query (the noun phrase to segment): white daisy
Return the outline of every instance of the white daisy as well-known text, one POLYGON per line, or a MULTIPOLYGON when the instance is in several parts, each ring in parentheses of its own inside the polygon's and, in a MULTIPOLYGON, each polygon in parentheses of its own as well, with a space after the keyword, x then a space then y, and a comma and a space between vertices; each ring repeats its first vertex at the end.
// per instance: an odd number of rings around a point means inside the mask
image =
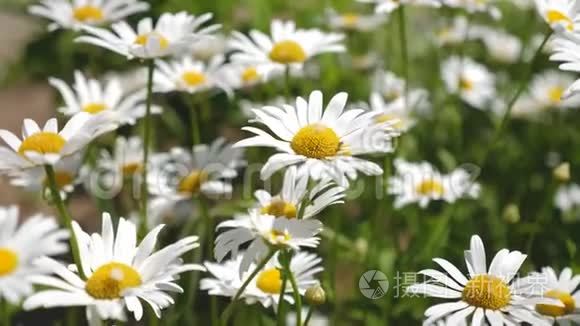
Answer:
POLYGON ((573 211, 580 207, 580 186, 573 183, 568 185, 563 185, 559 187, 555 195, 554 200, 555 206, 563 213, 568 213, 573 211))
POLYGON ((443 258, 435 258, 434 262, 441 266, 446 273, 431 269, 418 272, 429 279, 424 283, 414 284, 407 288, 407 293, 456 300, 454 301, 435 305, 426 310, 424 325, 428 325, 441 319, 447 318, 447 325, 453 325, 471 316, 471 325, 481 325, 486 321, 491 325, 516 325, 523 321, 535 326, 551 325, 538 317, 528 308, 529 300, 524 296, 528 294, 525 285, 513 280, 527 256, 518 251, 510 251, 504 248, 498 252, 487 269, 486 260, 486 255, 483 243, 479 236, 475 235, 471 238, 470 250, 465 251, 465 259, 469 275, 467 279, 453 264, 443 258))
POLYGON ((463 101, 476 108, 481 109, 486 109, 488 105, 494 97, 496 93, 495 86, 495 77, 486 67, 476 62, 469 58, 460 58, 455 56, 446 60, 442 66, 442 77, 446 87, 449 92, 458 94, 463 101))
POLYGON ((152 207, 151 220, 159 219, 178 203, 185 200, 189 202, 192 197, 197 195, 214 196, 222 196, 231 193, 232 189, 231 180, 238 176, 237 170, 246 164, 243 158, 243 150, 234 148, 222 138, 218 138, 210 145, 203 144, 194 146, 191 152, 180 148, 174 148, 169 152, 155 155, 152 162, 148 180, 148 187, 151 194, 156 197, 151 200, 152 207))
POLYGON ((449 7, 454 8, 461 8, 465 9, 468 13, 485 13, 489 14, 492 18, 497 19, 501 18, 502 14, 498 7, 493 4, 498 1, 494 0, 441 0, 442 4, 449 7))
POLYGON ((38 259, 36 265, 52 272, 58 276, 36 276, 29 279, 34 283, 48 288, 33 295, 24 302, 23 307, 27 310, 39 308, 78 306, 87 306, 87 319, 92 323, 101 319, 125 320, 124 307, 134 314, 135 319, 140 320, 143 314, 143 307, 139 298, 149 304, 159 319, 161 315, 161 310, 173 304, 174 300, 167 292, 183 293, 183 289, 175 283, 181 273, 196 270, 205 270, 202 266, 194 264, 183 264, 180 256, 199 246, 195 236, 185 238, 158 251, 153 252, 163 225, 158 226, 146 235, 138 247, 136 225, 120 217, 116 235, 115 235, 110 215, 104 212, 102 223, 102 234, 89 234, 84 232, 77 223, 73 221, 73 230, 79 242, 81 265, 88 280, 81 279, 76 272, 64 265, 50 258, 38 259))
POLYGON ((184 12, 180 12, 175 14, 169 13, 162 14, 154 26, 152 18, 145 18, 140 20, 135 31, 127 22, 122 21, 111 25, 112 32, 105 29, 89 26, 83 26, 83 30, 90 34, 76 38, 77 42, 89 43, 109 50, 125 56, 129 59, 135 58, 133 57, 148 59, 180 54, 189 46, 201 38, 208 37, 221 26, 213 25, 201 28, 201 26, 211 19, 212 14, 206 14, 196 17, 184 12))
MULTIPOLYGON (((81 167, 83 159, 83 153, 78 153, 71 156, 63 158, 54 165, 54 169, 56 184, 61 194, 61 198, 66 198, 68 193, 72 193, 77 185, 82 182, 81 171, 81 167)), ((31 192, 38 192, 46 190, 47 194, 51 192, 47 187, 48 185, 46 173, 44 167, 39 166, 33 168, 22 170, 18 170, 10 174, 10 183, 15 186, 23 188, 31 192)))
POLYGON ((577 1, 563 0, 535 0, 537 10, 540 15, 551 27, 553 29, 557 31, 573 31, 575 27, 575 20, 580 12, 580 5, 577 1))
POLYGON ((120 178, 133 176, 140 172, 142 169, 143 146, 142 141, 139 137, 134 136, 129 138, 119 137, 116 139, 114 149, 112 155, 106 150, 102 150, 96 164, 98 170, 105 170, 114 171, 120 178))
POLYGON ((450 45, 459 45, 463 43, 468 40, 472 40, 474 37, 474 26, 470 25, 466 17, 464 16, 455 16, 452 21, 451 25, 447 26, 447 25, 437 30, 435 35, 437 43, 441 46, 450 45))
MULTIPOLYGON (((580 29, 573 34, 570 33, 565 35, 561 34, 557 34, 552 37, 550 45, 552 46, 552 55, 550 56, 550 60, 560 62, 559 69, 565 71, 569 71, 577 73, 580 72, 580 58, 577 57, 580 50, 580 29)), ((567 98, 580 92, 580 79, 577 79, 569 85, 562 95, 563 98, 567 98)))
POLYGON ((227 39, 225 35, 219 33, 214 35, 210 38, 203 38, 196 42, 191 44, 188 49, 185 55, 190 54, 197 60, 205 61, 206 62, 210 61, 213 57, 222 55, 222 56, 226 54, 227 46, 227 39))
POLYGON ((296 106, 286 105, 279 107, 268 106, 253 110, 256 116, 254 121, 267 126, 274 135, 254 127, 243 127, 247 131, 252 132, 255 136, 238 142, 235 146, 244 147, 263 146, 272 147, 281 152, 270 157, 261 172, 262 179, 267 179, 276 171, 291 165, 298 165, 300 173, 309 173, 313 179, 318 180, 326 176, 331 177, 338 185, 348 186, 348 179, 356 179, 358 171, 368 175, 382 175, 382 169, 376 164, 355 156, 370 153, 384 153, 393 151, 391 139, 398 135, 389 122, 377 124, 374 119, 377 114, 360 109, 345 110, 348 94, 340 93, 332 98, 324 111, 322 94, 319 90, 311 93, 308 101, 298 96, 296 106))
POLYGON ((254 66, 258 66, 265 71, 266 75, 283 73, 286 68, 297 70, 302 70, 304 63, 309 59, 319 54, 331 52, 345 52, 345 46, 341 43, 345 35, 333 33, 326 33, 316 29, 297 29, 294 22, 288 21, 272 20, 271 25, 271 37, 255 29, 250 32, 249 37, 239 32, 234 31, 229 43, 230 50, 235 51, 231 57, 232 62, 254 66))
POLYGON ((269 71, 263 66, 257 66, 249 64, 231 63, 230 64, 226 64, 222 70, 222 76, 229 88, 236 89, 242 89, 254 86, 267 81, 275 76, 271 73, 268 74, 269 71))
POLYGON ((405 104, 404 96, 387 103, 383 97, 383 96, 378 93, 371 93, 368 109, 379 114, 374 118, 377 123, 392 122, 394 128, 402 132, 405 132, 415 125, 416 119, 412 116, 413 106, 409 108, 405 104))
POLYGON ((540 303, 535 305, 535 311, 541 315, 551 326, 555 321, 559 325, 566 326, 570 326, 580 322, 580 311, 577 307, 580 302, 580 291, 577 290, 580 283, 580 275, 574 276, 571 268, 564 268, 558 276, 552 267, 543 267, 540 273, 535 272, 526 277, 526 282, 535 286, 534 290, 539 292, 538 295, 561 301, 561 306, 540 303))
MULTIPOLYGON (((145 115, 146 108, 144 103, 147 92, 143 89, 132 93, 127 92, 119 79, 112 77, 105 83, 95 79, 88 78, 79 71, 74 72, 75 81, 71 88, 64 81, 54 78, 49 78, 49 83, 59 91, 64 101, 64 106, 57 109, 66 116, 71 116, 80 112, 84 112, 95 115, 107 113, 111 120, 122 125, 127 124, 134 125, 138 119, 145 115)), ((161 113, 161 108, 156 106, 152 106, 152 113, 157 114, 161 113)))
POLYGON ((322 231, 322 223, 314 218, 304 219, 277 217, 270 215, 260 214, 258 209, 253 209, 248 212, 248 217, 244 218, 225 221, 219 224, 217 228, 228 228, 230 229, 218 235, 215 242, 215 256, 218 262, 222 261, 230 252, 232 257, 236 257, 240 246, 248 242, 251 242, 243 256, 239 270, 240 274, 246 271, 252 262, 264 256, 269 252, 271 247, 286 248, 296 250, 302 247, 316 248, 319 242, 318 234, 322 231))
POLYGON ((59 28, 78 30, 84 25, 102 25, 121 20, 131 15, 146 11, 150 8, 149 3, 135 0, 41 0, 39 4, 30 6, 28 10, 31 14, 46 18, 54 22, 49 25, 49 30, 55 30, 59 28))
POLYGON ((17 207, 0 207, 0 297, 15 306, 25 297, 33 293, 33 287, 28 278, 35 275, 49 274, 46 270, 33 266, 32 261, 38 257, 58 255, 66 253, 68 249, 66 242, 69 234, 67 230, 59 230, 58 225, 54 219, 37 214, 27 219, 18 227, 18 217, 19 213, 17 207))
POLYGON ((389 105, 398 103, 397 106, 403 106, 408 110, 419 113, 425 113, 430 110, 430 104, 428 98, 428 93, 425 89, 419 88, 410 88, 407 95, 405 96, 406 81, 392 72, 383 70, 377 70, 374 75, 372 81, 372 92, 380 94, 389 105), (409 105, 404 105, 407 97, 409 105))
POLYGON ((353 12, 339 13, 332 9, 325 10, 329 26, 334 29, 338 29, 350 31, 371 31, 377 29, 387 21, 387 16, 383 14, 364 15, 353 12))
POLYGON ((488 52, 493 59, 499 62, 507 64, 515 63, 520 59, 523 46, 519 38, 515 36, 502 31, 489 28, 484 28, 486 29, 479 28, 479 33, 484 44, 488 52))
MULTIPOLYGON (((200 288, 207 291, 210 295, 230 297, 234 297, 240 288, 257 266, 253 263, 249 265, 249 270, 240 276, 239 270, 245 253, 241 253, 233 259, 218 263, 207 262, 204 264, 211 277, 205 278, 200 281, 200 288)), ((281 268, 277 256, 274 256, 248 285, 241 297, 248 304, 253 304, 258 302, 266 308, 272 307, 277 308, 282 288, 281 268)), ((309 287, 316 285, 319 282, 314 278, 315 274, 319 273, 324 270, 320 265, 322 259, 313 254, 302 252, 298 252, 292 258, 290 265, 290 269, 296 280, 299 292, 302 296, 309 287)), ((289 282, 288 282, 285 289, 283 299, 292 304, 294 300, 289 282)))
POLYGON ((531 82, 529 92, 531 99, 536 102, 536 107, 542 110, 553 108, 560 109, 567 109, 577 108, 580 104, 580 96, 569 96, 563 99, 563 96, 568 86, 574 82, 574 77, 571 75, 557 71, 549 70, 535 76, 531 82))
POLYGON ((451 173, 446 175, 442 174, 428 162, 413 163, 405 161, 401 159, 396 159, 394 163, 396 174, 389 179, 388 189, 389 193, 397 196, 394 203, 395 207, 399 208, 411 203, 417 203, 424 208, 433 200, 442 200, 452 204, 460 198, 478 198, 480 190, 480 185, 474 181, 468 171, 462 168, 455 169, 451 173))
POLYGON ((300 212, 303 205, 305 205, 302 218, 311 218, 318 214, 325 208, 334 204, 341 204, 345 195, 345 188, 334 185, 331 180, 323 180, 310 189, 308 187, 309 175, 298 175, 296 167, 290 167, 285 174, 281 192, 275 196, 264 190, 257 190, 254 195, 258 201, 260 210, 262 214, 272 215, 277 217, 296 218, 300 212))
POLYGON ((160 60, 156 60, 156 70, 154 76, 154 91, 164 93, 176 91, 181 92, 186 92, 192 94, 210 90, 214 90, 218 88, 230 93, 231 90, 221 75, 224 63, 224 57, 219 55, 212 58, 207 64, 201 61, 197 61, 188 56, 168 62, 160 60))
POLYGON ((428 6, 437 8, 441 6, 441 0, 357 0, 360 2, 371 3, 375 4, 375 13, 390 13, 394 11, 402 5, 428 6))
POLYGON ((0 130, 0 136, 9 147, 0 147, 0 173, 12 170, 24 169, 46 164, 53 165, 62 158, 80 152, 88 143, 101 134, 115 128, 110 123, 108 117, 102 116, 95 116, 82 112, 71 117, 62 130, 58 131, 58 124, 56 118, 48 120, 42 129, 33 120, 24 119, 22 130, 22 140, 8 130, 0 130))

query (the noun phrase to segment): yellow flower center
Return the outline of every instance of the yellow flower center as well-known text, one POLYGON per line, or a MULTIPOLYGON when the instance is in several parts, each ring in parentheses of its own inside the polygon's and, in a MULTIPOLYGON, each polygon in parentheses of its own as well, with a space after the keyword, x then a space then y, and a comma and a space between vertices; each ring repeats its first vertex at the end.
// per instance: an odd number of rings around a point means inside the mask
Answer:
POLYGON ((359 20, 360 20, 360 16, 356 14, 352 13, 348 13, 341 16, 342 23, 347 27, 355 27, 359 20))
POLYGON ((462 300, 473 306, 486 309, 498 310, 508 305, 511 299, 511 293, 508 285, 504 281, 497 277, 489 275, 477 275, 468 282, 465 286, 462 293, 462 300))
POLYGON ((560 103, 561 101, 562 96, 565 90, 562 87, 556 86, 549 89, 548 93, 548 97, 550 101, 556 104, 560 103))
POLYGON ((104 14, 102 10, 98 7, 90 5, 86 5, 78 7, 73 10, 73 15, 76 20, 82 22, 101 22, 104 18, 104 14))
POLYGON ((279 294, 282 287, 281 273, 278 269, 274 268, 270 268, 263 271, 259 274, 256 280, 256 286, 261 290, 266 293, 273 294, 279 294))
POLYGON ((29 151, 35 152, 43 154, 51 153, 53 154, 60 153, 66 142, 64 138, 57 133, 49 132, 38 132, 24 139, 19 148, 18 153, 22 155, 29 151))
POLYGON ((442 196, 444 193, 444 189, 443 185, 439 182, 435 180, 431 179, 427 179, 429 180, 422 181, 416 188, 417 193, 418 193, 425 196, 435 195, 436 196, 442 196))
POLYGON ((122 294, 126 289, 136 287, 142 284, 141 278, 138 272, 131 267, 122 263, 112 262, 98 268, 87 281, 85 288, 86 292, 94 298, 102 300, 109 300, 121 298, 122 294))
MULTIPOLYGON (((55 171, 55 178, 56 184, 59 189, 63 189, 66 186, 71 185, 74 181, 74 176, 69 173, 65 171, 55 171)), ((43 182, 45 186, 48 186, 48 180, 45 178, 44 182, 43 182)))
POLYGON ((564 307, 557 306, 553 305, 543 304, 536 304, 536 311, 541 314, 553 317, 557 317, 562 316, 573 313, 576 307, 575 301, 573 297, 567 292, 556 290, 549 290, 544 295, 545 297, 559 300, 563 303, 564 307))
POLYGON ((18 266, 19 261, 18 256, 15 252, 10 249, 6 248, 0 248, 0 277, 8 275, 15 271, 18 266))
POLYGON ((189 193, 193 194, 199 192, 200 189, 203 183, 207 181, 209 176, 208 173, 200 170, 194 170, 180 181, 178 186, 178 190, 183 193, 189 193))
POLYGON ((283 245, 292 238, 288 232, 288 231, 275 230, 271 230, 267 235, 269 238, 269 242, 275 245, 283 245))
POLYGON ((459 85, 461 90, 464 91, 470 91, 472 90, 474 86, 472 81, 464 77, 461 77, 459 81, 459 85))
POLYGON ((294 136, 290 144, 295 153, 310 158, 322 159, 323 158, 335 156, 339 152, 341 145, 340 139, 334 131, 334 130, 323 125, 319 124, 310 124, 300 129, 294 136))
POLYGON ((304 50, 300 44, 294 41, 286 40, 274 44, 269 55, 270 59, 276 62, 284 64, 296 63, 300 63, 306 60, 307 56, 304 50))
POLYGON ((572 31, 574 27, 573 22, 570 18, 563 13, 557 10, 551 9, 553 10, 549 10, 546 14, 546 18, 549 24, 562 23, 564 23, 567 30, 572 31))
POLYGON ((159 47, 163 50, 169 47, 169 41, 162 35, 156 32, 149 32, 151 33, 142 34, 137 36, 134 42, 134 43, 145 47, 148 42, 150 37, 154 37, 153 36, 157 38, 159 43, 159 47))
POLYGON ((255 81, 259 79, 259 74, 256 68, 252 67, 249 67, 243 70, 241 77, 243 82, 246 83, 250 83, 255 81))
POLYGON ((289 218, 295 218, 297 215, 297 210, 296 206, 291 203, 286 202, 280 199, 274 199, 271 203, 265 206, 261 209, 261 213, 276 216, 281 216, 289 218))
POLYGON ((106 105, 102 103, 89 103, 83 107, 83 111, 92 114, 96 114, 101 112, 107 109, 106 105))
POLYGON ((122 168, 123 175, 125 176, 129 176, 133 175, 139 171, 141 170, 141 163, 135 162, 131 163, 129 163, 125 164, 122 168))
POLYGON ((206 77, 203 73, 196 71, 188 71, 183 73, 181 77, 184 82, 187 86, 193 87, 198 86, 202 84, 206 81, 206 77))

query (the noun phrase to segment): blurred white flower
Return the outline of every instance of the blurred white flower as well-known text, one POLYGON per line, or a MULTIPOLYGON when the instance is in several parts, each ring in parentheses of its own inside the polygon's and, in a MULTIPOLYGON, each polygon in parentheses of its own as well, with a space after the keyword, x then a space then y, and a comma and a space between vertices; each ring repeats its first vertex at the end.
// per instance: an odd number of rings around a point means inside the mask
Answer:
POLYGON ((272 147, 280 152, 271 156, 260 172, 263 180, 267 179, 274 173, 288 166, 297 165, 301 174, 309 174, 315 180, 330 176, 339 186, 347 186, 350 178, 355 180, 359 171, 367 175, 379 175, 383 172, 380 166, 370 161, 355 157, 362 154, 375 153, 385 153, 393 151, 392 138, 400 134, 391 126, 392 122, 376 123, 377 112, 366 112, 362 109, 345 110, 348 95, 341 92, 332 98, 325 109, 323 109, 323 94, 319 91, 313 91, 308 100, 301 97, 297 98, 295 107, 288 105, 280 107, 267 106, 253 111, 257 117, 253 121, 265 125, 274 135, 255 127, 243 127, 256 136, 239 141, 235 146, 242 147, 272 147))
POLYGON ((381 14, 365 15, 352 12, 338 13, 332 9, 326 9, 326 15, 329 26, 334 29, 338 29, 350 31, 370 31, 375 30, 385 23, 387 20, 388 16, 381 14))
POLYGON ((87 317, 90 325, 100 325, 100 320, 126 320, 124 308, 133 313, 136 320, 141 320, 144 310, 140 299, 146 302, 153 310, 157 317, 161 319, 161 311, 174 303, 174 299, 166 292, 182 293, 183 289, 175 282, 181 273, 196 270, 204 271, 203 266, 192 264, 184 264, 180 257, 198 246, 197 237, 193 236, 185 238, 154 252, 162 225, 156 227, 144 237, 141 243, 137 247, 137 232, 135 224, 120 217, 116 234, 109 213, 103 213, 101 234, 95 233, 91 235, 83 231, 77 223, 73 221, 73 230, 79 242, 81 265, 88 280, 82 280, 72 266, 68 267, 52 259, 45 257, 35 261, 36 266, 50 271, 57 276, 30 276, 30 281, 46 288, 27 298, 23 305, 24 309, 82 306, 87 306, 87 317))
POLYGON ((480 36, 488 52, 492 58, 499 62, 509 64, 519 61, 521 56, 523 46, 522 43, 518 37, 512 35, 502 31, 489 28, 481 29, 480 27, 480 36))
MULTIPOLYGON (((495 256, 487 269, 486 255, 483 243, 479 236, 475 235, 471 238, 470 249, 465 251, 465 260, 469 274, 469 279, 465 276, 450 262, 441 258, 435 258, 434 262, 443 268, 445 273, 432 269, 423 270, 418 273, 430 278, 424 283, 420 283, 409 286, 406 291, 411 295, 422 295, 439 298, 450 299, 455 301, 435 305, 426 310, 424 325, 430 325, 442 319, 446 319, 446 325, 456 325, 471 316, 471 325, 482 325, 485 320, 489 320, 491 325, 517 325, 521 322, 525 322, 535 326, 548 326, 553 324, 536 316, 535 312, 529 308, 532 301, 528 283, 515 281, 518 272, 527 256, 518 251, 500 250, 495 256)), ((540 300, 537 302, 552 302, 540 300)))
POLYGON ((473 176, 466 170, 462 168, 455 169, 450 174, 442 174, 428 162, 413 163, 405 161, 401 159, 396 159, 394 163, 396 174, 389 179, 388 192, 396 196, 394 206, 398 208, 402 207, 411 203, 418 203, 420 207, 425 208, 432 200, 442 200, 452 204, 460 198, 478 198, 480 191, 480 185, 473 180, 473 176))
POLYGON ((129 138, 119 137, 115 140, 115 145, 112 153, 103 149, 99 154, 94 171, 98 172, 97 177, 108 177, 112 180, 90 180, 91 184, 96 181, 101 181, 110 186, 117 184, 122 184, 123 179, 133 177, 137 175, 142 171, 143 153, 143 147, 142 140, 138 137, 133 137, 129 138), (111 173, 109 174, 101 174, 103 173, 111 173))
POLYGON ((559 109, 570 109, 577 108, 580 104, 580 95, 572 96, 565 98, 563 96, 568 86, 574 82, 574 76, 566 73, 552 70, 548 70, 537 75, 532 79, 529 92, 530 96, 537 104, 542 109, 556 108, 559 109))
POLYGON ((89 34, 77 38, 76 41, 96 45, 125 56, 129 59, 136 57, 146 59, 182 54, 188 46, 205 37, 211 37, 211 33, 219 29, 219 25, 200 27, 212 18, 212 14, 206 14, 196 17, 184 12, 180 12, 175 14, 167 13, 162 14, 155 25, 150 17, 140 20, 135 31, 125 20, 111 25, 112 32, 106 29, 83 25, 82 29, 89 34))
MULTIPOLYGON (((383 70, 377 70, 374 75, 372 81, 372 93, 376 93, 380 94, 385 102, 385 105, 395 105, 397 108, 402 107, 409 111, 422 114, 430 111, 431 105, 428 98, 428 94, 427 90, 420 88, 410 88, 407 95, 405 97, 405 88, 406 82, 404 79, 400 78, 392 72, 383 70), (407 98, 409 102, 409 105, 405 105, 407 98)), ((372 99, 373 94, 371 97, 371 107, 373 106, 372 99)), ((377 101, 377 107, 380 107, 379 103, 377 101)))
POLYGON ((486 109, 488 104, 492 101, 496 93, 495 86, 495 76, 484 66, 476 62, 469 58, 462 58, 454 56, 446 60, 442 65, 442 77, 446 87, 449 92, 456 94, 464 101, 475 108, 482 109, 486 109))
POLYGON ((223 76, 222 72, 225 58, 219 55, 212 58, 207 64, 202 61, 197 61, 188 56, 182 58, 177 60, 168 61, 156 60, 156 69, 154 75, 154 92, 160 92, 164 93, 176 91, 190 93, 190 94, 220 89, 231 94, 231 89, 223 76))
MULTIPOLYGON (((580 53, 580 29, 572 33, 564 34, 556 34, 552 39, 551 45, 553 53, 550 57, 550 60, 560 62, 559 69, 565 71, 580 72, 580 59, 577 54, 580 53)), ((576 79, 566 90, 562 95, 563 99, 574 95, 580 92, 580 79, 576 79)))
POLYGON ((465 16, 455 16, 450 26, 445 26, 441 28, 436 31, 436 39, 437 43, 441 46, 448 45, 458 45, 462 44, 466 41, 474 39, 474 31, 477 30, 477 26, 471 26, 465 16))
POLYGON ((278 217, 261 213, 256 209, 251 209, 246 217, 224 221, 218 225, 216 229, 229 229, 219 234, 216 239, 214 253, 216 258, 219 263, 230 253, 232 258, 237 256, 240 246, 250 242, 239 265, 239 275, 243 274, 255 260, 266 256, 273 248, 298 250, 303 247, 316 248, 321 240, 317 236, 322 230, 323 224, 318 220, 313 218, 305 219, 278 217))
MULTIPOLYGON (((62 97, 65 105, 57 109, 66 116, 71 116, 80 112, 84 112, 94 115, 101 115, 106 114, 111 120, 111 122, 121 125, 127 124, 134 125, 138 119, 142 118, 145 114, 146 108, 144 103, 147 92, 143 89, 131 93, 127 91, 121 81, 112 76, 105 84, 99 80, 87 78, 84 74, 79 71, 74 72, 75 81, 73 85, 69 86, 62 80, 55 78, 50 78, 49 83, 58 90, 62 97)), ((157 106, 152 106, 152 114, 158 114, 163 110, 157 106)))
POLYGON ((55 30, 59 28, 78 30, 84 25, 103 25, 118 21, 136 13, 147 11, 150 7, 149 3, 135 0, 41 0, 39 4, 30 6, 28 10, 30 14, 46 18, 54 22, 49 25, 49 30, 55 30))
POLYGON ((454 8, 461 8, 465 10, 470 13, 486 13, 496 20, 501 18, 502 14, 498 7, 493 4, 498 0, 441 0, 442 4, 449 7, 454 8))
POLYGON ((28 218, 18 227, 19 211, 17 207, 0 207, 0 298, 14 305, 18 305, 23 298, 32 294, 34 289, 29 279, 31 277, 49 274, 49 270, 36 267, 32 263, 36 258, 44 256, 54 256, 66 253, 68 249, 66 242, 69 234, 67 230, 59 230, 58 225, 52 217, 48 217, 38 214, 28 218))
POLYGON ((388 14, 394 11, 402 5, 426 6, 435 7, 437 8, 441 6, 441 0, 357 0, 360 2, 370 3, 375 4, 375 13, 384 13, 388 14))
POLYGON ((557 208, 564 213, 570 212, 580 207, 580 186, 576 184, 572 183, 572 184, 560 186, 555 195, 554 201, 557 208))
MULTIPOLYGON (((233 298, 253 270, 257 267, 255 263, 251 263, 247 272, 240 274, 239 272, 245 253, 240 253, 232 259, 219 263, 205 262, 205 267, 211 276, 201 280, 200 285, 201 290, 207 291, 211 295, 233 298)), ((246 288, 241 297, 248 304, 260 303, 264 307, 277 309, 282 289, 282 267, 278 262, 277 255, 272 258, 249 284, 246 288)), ((322 259, 313 254, 298 251, 292 258, 290 265, 290 269, 296 281, 301 296, 308 288, 319 283, 314 276, 324 270, 320 265, 322 259)), ((294 304, 293 292, 288 281, 284 290, 283 299, 289 303, 294 304)))
POLYGON ((267 76, 271 74, 281 74, 287 69, 293 69, 302 70, 304 63, 314 56, 324 53, 345 51, 345 47, 342 43, 344 34, 326 33, 316 29, 297 29, 295 23, 291 21, 272 20, 271 25, 271 36, 257 30, 251 30, 249 37, 235 30, 229 42, 229 48, 234 51, 231 57, 232 62, 256 67, 267 76))
POLYGON ((190 54, 197 60, 206 61, 210 61, 213 57, 217 56, 224 55, 227 49, 227 39, 225 35, 219 33, 213 35, 210 37, 202 38, 195 42, 191 44, 184 54, 185 56, 190 54))

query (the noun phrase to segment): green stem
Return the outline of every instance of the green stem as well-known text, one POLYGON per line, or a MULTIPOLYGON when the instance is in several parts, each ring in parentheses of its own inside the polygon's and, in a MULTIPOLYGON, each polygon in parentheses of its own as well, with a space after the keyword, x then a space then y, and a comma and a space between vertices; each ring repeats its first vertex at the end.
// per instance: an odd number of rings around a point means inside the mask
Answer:
POLYGON ((148 205, 148 196, 147 181, 148 165, 149 153, 151 145, 151 113, 152 95, 154 68, 154 60, 148 60, 148 67, 147 95, 146 100, 146 113, 144 119, 143 144, 143 158, 142 167, 141 190, 140 192, 141 198, 140 210, 141 214, 141 221, 139 231, 140 236, 144 237, 148 230, 148 211, 147 213, 148 205))
POLYGON ((70 214, 64 203, 60 194, 56 180, 55 173, 53 166, 49 165, 45 165, 45 171, 47 176, 48 186, 51 192, 51 196, 57 209, 58 210, 61 222, 70 232, 70 236, 69 240, 74 261, 78 271, 81 278, 86 280, 86 276, 82 268, 80 256, 79 249, 78 241, 72 227, 72 219, 70 214))
POLYGON ((405 104, 408 105, 407 99, 408 101, 409 79, 409 64, 408 48, 406 26, 406 22, 405 5, 401 4, 398 11, 399 25, 399 35, 401 55, 401 60, 403 76, 405 80, 405 104))
POLYGON ((288 261, 286 267, 286 271, 290 281, 293 291, 296 307, 296 324, 297 326, 301 326, 302 324, 302 304, 301 295, 295 278, 290 268, 290 261, 288 261))
POLYGON ((303 325, 303 326, 307 326, 310 321, 311 318, 313 314, 314 309, 313 306, 311 306, 308 311, 304 322, 303 325))
POLYGON ((284 326, 286 323, 285 319, 284 306, 285 301, 284 298, 285 290, 288 280, 286 273, 283 273, 282 278, 281 289, 280 289, 277 313, 278 313, 277 320, 277 326, 284 326))
POLYGON ((0 325, 6 326, 10 326, 11 324, 10 308, 7 300, 3 300, 0 296, 0 321, 1 321, 0 325))
POLYGON ((499 126, 496 130, 491 142, 484 154, 479 166, 483 167, 486 162, 489 155, 491 151, 495 146, 499 140, 504 130, 507 126, 509 124, 511 113, 517 101, 527 87, 535 64, 541 54, 542 50, 553 33, 551 29, 549 32, 547 32, 543 41, 537 49, 534 55, 528 65, 527 71, 521 80, 519 87, 514 95, 508 103, 506 110, 503 116, 499 126))
POLYGON ((228 320, 238 300, 245 290, 250 283, 264 267, 269 261, 273 257, 277 250, 273 248, 264 259, 259 263, 246 280, 242 285, 233 298, 222 314, 220 320, 220 324, 224 326, 227 325, 228 320))
POLYGON ((200 144, 201 142, 201 137, 199 125, 199 120, 198 107, 194 98, 193 100, 192 98, 190 111, 191 127, 191 135, 192 143, 194 146, 200 144))
POLYGON ((287 100, 291 100, 291 81, 290 70, 290 66, 286 66, 285 71, 285 76, 284 74, 285 80, 284 79, 285 87, 285 92, 286 98, 287 100))

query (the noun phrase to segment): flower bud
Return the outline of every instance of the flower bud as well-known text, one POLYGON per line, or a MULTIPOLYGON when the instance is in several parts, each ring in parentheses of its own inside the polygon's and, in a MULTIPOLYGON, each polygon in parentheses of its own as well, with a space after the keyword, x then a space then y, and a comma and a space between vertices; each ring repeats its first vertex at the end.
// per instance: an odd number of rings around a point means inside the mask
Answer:
POLYGON ((564 162, 559 165, 553 170, 553 174, 556 179, 561 182, 566 182, 570 180, 570 166, 569 162, 564 162))
POLYGON ((320 285, 316 285, 307 289, 304 296, 307 303, 313 306, 318 306, 324 304, 326 301, 326 295, 324 290, 320 285))
POLYGON ((520 214, 518 206, 512 203, 507 206, 504 210, 503 214, 503 218, 506 222, 514 224, 519 222, 520 220, 520 214))

